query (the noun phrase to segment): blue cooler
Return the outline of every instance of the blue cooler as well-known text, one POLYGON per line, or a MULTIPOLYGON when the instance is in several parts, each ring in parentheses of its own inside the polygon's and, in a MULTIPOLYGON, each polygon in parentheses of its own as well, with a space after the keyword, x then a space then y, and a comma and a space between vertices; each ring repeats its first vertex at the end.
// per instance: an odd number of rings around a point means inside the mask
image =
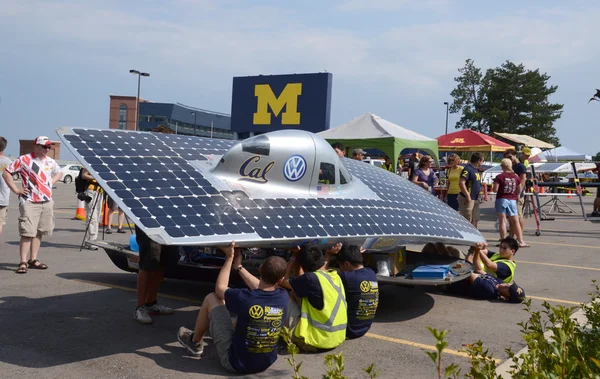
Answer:
POLYGON ((412 271, 412 277, 415 279, 437 279, 441 280, 445 279, 447 275, 450 271, 450 265, 424 265, 416 268, 412 271))
POLYGON ((134 234, 132 234, 129 239, 130 249, 131 250, 135 252, 139 252, 139 246, 137 242, 136 235, 134 234))

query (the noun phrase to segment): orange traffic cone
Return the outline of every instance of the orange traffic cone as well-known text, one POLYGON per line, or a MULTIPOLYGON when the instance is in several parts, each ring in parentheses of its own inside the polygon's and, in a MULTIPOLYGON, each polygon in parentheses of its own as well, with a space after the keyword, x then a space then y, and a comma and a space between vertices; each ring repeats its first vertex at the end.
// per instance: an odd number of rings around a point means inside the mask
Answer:
POLYGON ((568 190, 567 194, 568 192, 568 194, 567 198, 571 198, 573 197, 569 195, 571 195, 571 190, 568 190))
POLYGON ((110 225, 108 225, 108 217, 110 213, 111 210, 109 208, 107 203, 104 203, 104 208, 102 214, 102 221, 100 225, 101 226, 106 226, 110 227, 110 225))
POLYGON ((543 193, 541 194, 545 193, 545 187, 539 187, 539 193, 543 193))
POLYGON ((86 213, 85 206, 85 202, 81 200, 78 200, 78 203, 75 216, 74 215, 73 220, 86 220, 86 213))

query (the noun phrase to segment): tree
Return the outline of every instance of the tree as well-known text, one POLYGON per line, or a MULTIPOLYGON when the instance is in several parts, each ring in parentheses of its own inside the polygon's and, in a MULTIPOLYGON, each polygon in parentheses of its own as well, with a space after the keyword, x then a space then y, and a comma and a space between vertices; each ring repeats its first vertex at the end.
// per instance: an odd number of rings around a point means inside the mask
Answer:
POLYGON ((592 160, 595 161, 600 161, 600 152, 598 152, 593 158, 592 156, 592 160))
POLYGON ((462 116, 456 125, 456 129, 470 129, 484 133, 488 132, 487 120, 484 115, 485 113, 483 106, 485 102, 485 92, 483 86, 483 76, 480 69, 476 67, 471 59, 467 59, 464 67, 458 70, 461 75, 453 79, 458 83, 456 88, 450 94, 454 99, 449 109, 451 113, 456 113, 461 112, 462 116))
POLYGON ((532 71, 525 68, 523 64, 517 64, 507 61, 499 67, 492 69, 488 69, 485 75, 481 76, 480 70, 476 68, 471 60, 467 60, 465 67, 458 70, 462 75, 455 79, 459 84, 451 93, 454 99, 452 113, 462 112, 462 116, 456 127, 471 129, 491 135, 495 132, 503 132, 529 135, 553 144, 558 145, 559 141, 556 135, 556 130, 553 126, 554 122, 561 117, 563 105, 550 103, 548 98, 557 91, 557 86, 547 86, 550 76, 541 73, 537 70, 532 71), (471 104, 465 101, 465 93, 475 101, 471 104), (469 87, 470 92, 464 90, 469 87))

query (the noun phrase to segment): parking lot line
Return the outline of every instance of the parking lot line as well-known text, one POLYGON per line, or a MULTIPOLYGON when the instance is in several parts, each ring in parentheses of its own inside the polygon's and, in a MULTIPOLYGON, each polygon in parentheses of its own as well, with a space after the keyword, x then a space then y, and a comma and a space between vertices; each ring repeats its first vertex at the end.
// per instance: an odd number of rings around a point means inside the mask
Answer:
MULTIPOLYGON (((568 244, 549 242, 543 242, 535 240, 530 240, 530 244, 533 245, 549 245, 556 246, 573 247, 581 248, 594 249, 600 249, 600 246, 577 245, 573 244, 568 244)), ((493 238, 491 233, 481 233, 485 235, 487 234, 486 238, 493 240, 498 238, 498 234, 493 234, 493 238)))
POLYGON ((578 302, 566 300, 556 299, 552 298, 540 297, 536 296, 526 295, 527 297, 532 299, 550 302, 562 303, 572 305, 580 306, 583 302, 578 302))
POLYGON ((568 268, 578 269, 585 270, 600 271, 600 268, 587 267, 577 266, 558 264, 539 262, 528 261, 516 260, 517 263, 521 263, 532 264, 550 266, 568 268))
MULTIPOLYGON (((406 340, 390 337, 380 335, 372 333, 366 333, 365 336, 366 337, 372 338, 403 345, 419 348, 427 350, 437 351, 437 348, 434 346, 406 340)), ((465 358, 469 358, 468 353, 452 349, 447 348, 443 350, 445 355, 446 354, 463 357, 465 358)), ((495 359, 497 364, 502 361, 499 359, 495 359)))

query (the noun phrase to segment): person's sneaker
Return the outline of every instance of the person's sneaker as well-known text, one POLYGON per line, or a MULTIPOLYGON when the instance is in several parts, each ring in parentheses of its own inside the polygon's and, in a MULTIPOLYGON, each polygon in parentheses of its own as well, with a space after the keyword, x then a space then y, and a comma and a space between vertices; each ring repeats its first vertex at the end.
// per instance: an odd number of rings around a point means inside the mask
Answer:
POLYGON ((105 233, 108 234, 112 234, 113 233, 111 229, 109 228, 107 229, 105 229, 105 233))
POLYGON ((148 314, 163 315, 170 315, 174 314, 174 309, 161 305, 157 303, 155 303, 151 306, 144 305, 144 307, 148 313, 148 314))
POLYGON ((181 345, 187 349, 190 353, 196 356, 200 356, 203 352, 204 347, 208 344, 202 341, 197 343, 192 341, 193 335, 193 331, 188 329, 184 327, 180 327, 177 334, 177 338, 181 345))
POLYGON ((93 251, 97 251, 99 248, 95 246, 88 243, 86 243, 85 246, 86 249, 93 251))
POLYGON ((144 306, 139 306, 141 307, 137 307, 134 314, 134 318, 138 323, 143 324, 152 324, 152 319, 149 315, 148 312, 144 306))

